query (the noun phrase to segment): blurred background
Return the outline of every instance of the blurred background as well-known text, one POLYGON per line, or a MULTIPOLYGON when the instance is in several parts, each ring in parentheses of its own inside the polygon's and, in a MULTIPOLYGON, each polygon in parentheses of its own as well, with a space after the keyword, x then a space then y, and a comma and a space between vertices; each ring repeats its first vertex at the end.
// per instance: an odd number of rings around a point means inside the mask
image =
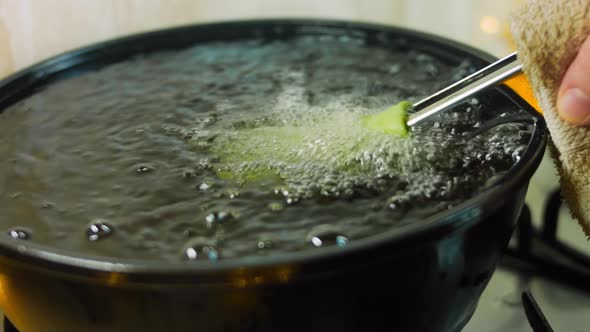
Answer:
MULTIPOLYGON (((527 0, 263 0, 234 1, 226 0, 0 0, 0 78, 20 69, 57 54, 99 41, 133 33, 180 25, 237 19, 291 17, 340 19, 400 26, 436 34, 479 48, 500 58, 516 49, 509 32, 509 19, 512 12, 527 0)), ((590 306, 590 297, 540 278, 520 275, 499 267, 482 298, 476 314, 464 331, 470 332, 503 331, 531 331, 518 300, 519 292, 526 288, 532 290, 551 323, 560 331, 578 332, 587 330, 587 317, 590 306)), ((557 187, 558 180, 552 163, 547 154, 531 183, 526 202, 531 207, 533 220, 538 223, 549 192, 557 187)), ((558 236, 580 250, 590 254, 590 245, 576 222, 572 220, 566 209, 561 209, 558 236)))
POLYGON ((508 17, 513 9, 526 0, 448 0, 444 1, 428 0, 252 0, 245 1, 227 0, 0 0, 0 76, 4 76, 25 66, 61 52, 97 41, 137 32, 184 24, 234 19, 269 17, 309 17, 343 19, 403 26, 443 35, 481 48, 499 56, 505 54, 513 47, 509 38, 508 17))

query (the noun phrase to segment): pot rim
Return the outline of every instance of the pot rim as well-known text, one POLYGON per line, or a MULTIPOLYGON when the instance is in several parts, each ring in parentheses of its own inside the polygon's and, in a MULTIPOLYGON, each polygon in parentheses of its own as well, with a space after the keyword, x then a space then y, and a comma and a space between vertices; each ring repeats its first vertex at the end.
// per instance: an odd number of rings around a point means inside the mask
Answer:
MULTIPOLYGON (((88 255, 55 248, 45 245, 12 240, 7 237, 0 237, 0 256, 4 256, 17 263, 52 270, 93 276, 116 273, 156 277, 188 276, 233 271, 241 271, 252 268, 270 268, 280 266, 290 266, 313 262, 319 262, 382 246, 447 234, 474 222, 474 218, 451 218, 471 208, 481 212, 478 208, 482 203, 503 194, 528 181, 536 169, 543 155, 547 136, 544 119, 536 113, 532 107, 513 91, 505 87, 496 87, 513 103, 536 119, 532 136, 521 158, 493 185, 451 209, 439 212, 418 223, 392 229, 382 233, 353 241, 344 247, 331 247, 314 250, 273 254, 269 256, 231 259, 226 261, 170 262, 164 260, 126 259, 88 255)), ((178 26, 139 33, 107 40, 65 52, 37 63, 21 70, 0 81, 0 111, 15 102, 24 98, 16 85, 27 86, 38 84, 45 86, 51 83, 52 70, 67 71, 76 66, 97 61, 87 54, 103 50, 111 45, 128 43, 140 38, 157 37, 185 29, 225 27, 234 25, 241 28, 255 24, 306 26, 357 30, 368 30, 391 33, 404 38, 451 49, 455 53, 465 54, 490 63, 498 58, 483 51, 451 39, 425 32, 397 26, 346 20, 298 18, 273 18, 269 19, 229 20, 178 26), (6 88, 13 93, 5 97, 1 96, 6 88)), ((143 50, 137 49, 133 54, 140 54, 143 50)), ((193 46, 200 42, 194 41, 193 46)))

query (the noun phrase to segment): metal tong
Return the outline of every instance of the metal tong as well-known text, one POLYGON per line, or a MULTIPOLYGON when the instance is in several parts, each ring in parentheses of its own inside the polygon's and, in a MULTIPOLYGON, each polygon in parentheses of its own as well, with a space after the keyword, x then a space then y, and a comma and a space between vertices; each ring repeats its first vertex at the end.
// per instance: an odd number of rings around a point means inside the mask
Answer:
POLYGON ((413 110, 416 112, 409 115, 408 124, 411 127, 429 119, 429 118, 446 110, 476 93, 489 87, 500 83, 522 72, 522 65, 518 59, 516 52, 507 56, 476 72, 433 94, 421 100, 413 105, 413 110))

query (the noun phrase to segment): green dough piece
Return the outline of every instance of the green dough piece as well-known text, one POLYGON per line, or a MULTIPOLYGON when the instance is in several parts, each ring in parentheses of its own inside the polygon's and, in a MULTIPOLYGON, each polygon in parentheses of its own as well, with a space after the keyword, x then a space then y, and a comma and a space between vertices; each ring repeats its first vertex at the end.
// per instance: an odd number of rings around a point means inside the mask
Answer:
POLYGON ((413 105, 407 101, 403 101, 383 111, 375 114, 363 116, 362 119, 362 125, 368 129, 382 132, 386 134, 396 135, 402 137, 406 137, 408 134, 407 117, 407 112, 413 105))
POLYGON ((235 131, 232 136, 216 140, 212 150, 220 159, 220 163, 227 165, 217 171, 217 176, 223 180, 234 181, 243 185, 264 183, 279 184, 290 180, 290 170, 283 169, 289 165, 297 169, 305 165, 316 168, 326 166, 331 169, 353 174, 362 171, 362 167, 357 170, 359 156, 363 153, 365 145, 371 146, 372 141, 391 140, 408 136, 407 112, 413 105, 407 101, 403 101, 376 114, 351 116, 348 112, 334 113, 303 126, 260 127, 235 131))
POLYGON ((230 180, 237 181, 241 182, 245 184, 250 183, 263 183, 261 182, 275 183, 279 184, 282 183, 282 178, 278 175, 276 171, 267 169, 253 169, 245 171, 235 173, 231 171, 227 170, 218 170, 216 173, 218 177, 223 180, 230 180))

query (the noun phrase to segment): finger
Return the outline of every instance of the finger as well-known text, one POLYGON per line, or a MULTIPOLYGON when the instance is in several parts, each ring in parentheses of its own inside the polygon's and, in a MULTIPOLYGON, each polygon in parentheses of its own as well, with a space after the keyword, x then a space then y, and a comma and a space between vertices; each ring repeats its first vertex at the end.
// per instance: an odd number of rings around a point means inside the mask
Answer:
POLYGON ((583 44, 577 56, 568 69, 562 81, 558 94, 557 106, 560 117, 565 120, 575 125, 584 126, 590 126, 590 35, 583 44))

